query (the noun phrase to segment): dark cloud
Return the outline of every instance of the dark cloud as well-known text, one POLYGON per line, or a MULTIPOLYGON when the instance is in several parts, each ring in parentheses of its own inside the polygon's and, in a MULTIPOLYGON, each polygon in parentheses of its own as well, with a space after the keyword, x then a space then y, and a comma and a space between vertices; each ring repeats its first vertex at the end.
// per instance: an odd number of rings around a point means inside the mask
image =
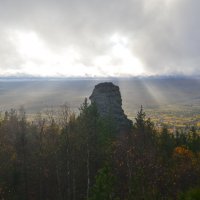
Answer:
MULTIPOLYGON (((43 42, 44 40, 45 45, 54 52, 58 52, 63 49, 72 45, 81 56, 77 61, 88 67, 93 67, 93 58, 103 55, 107 55, 111 48, 109 40, 113 34, 117 33, 120 35, 128 38, 128 46, 133 54, 143 63, 146 72, 152 74, 165 74, 178 73, 195 74, 200 72, 199 67, 200 55, 199 57, 200 45, 200 29, 198 25, 200 2, 196 0, 191 1, 187 0, 128 0, 124 1, 118 0, 59 0, 20 0, 16 1, 10 0, 0 0, 0 23, 1 27, 0 38, 0 69, 6 69, 19 68, 25 65, 25 58, 22 58, 17 49, 9 39, 7 34, 15 30, 24 32, 29 31, 34 31, 43 42)), ((118 58, 114 58, 112 63, 117 65, 122 62, 117 62, 118 58)))

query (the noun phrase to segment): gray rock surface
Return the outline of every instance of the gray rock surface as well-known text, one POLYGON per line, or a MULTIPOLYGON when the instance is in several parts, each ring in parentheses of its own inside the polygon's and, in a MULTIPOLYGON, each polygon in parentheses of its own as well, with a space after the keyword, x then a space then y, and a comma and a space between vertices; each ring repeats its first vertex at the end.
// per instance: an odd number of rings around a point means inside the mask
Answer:
POLYGON ((132 122, 132 121, 128 119, 124 112, 122 108, 122 101, 120 92, 119 87, 115 85, 111 82, 105 82, 97 85, 95 87, 93 91, 91 96, 89 98, 91 101, 91 103, 95 103, 97 107, 97 109, 101 117, 111 117, 112 120, 116 127, 119 131, 129 130, 131 126, 132 122))

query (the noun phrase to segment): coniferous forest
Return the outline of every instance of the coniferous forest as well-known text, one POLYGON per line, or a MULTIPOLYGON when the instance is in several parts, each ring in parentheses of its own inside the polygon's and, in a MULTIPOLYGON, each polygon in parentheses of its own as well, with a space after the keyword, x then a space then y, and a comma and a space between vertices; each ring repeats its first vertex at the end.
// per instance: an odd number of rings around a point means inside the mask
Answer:
POLYGON ((188 132, 177 131, 174 135, 165 127, 158 131, 150 119, 146 118, 143 108, 140 109, 133 123, 131 130, 119 134, 116 129, 116 125, 112 121, 112 116, 103 119, 99 116, 95 105, 89 105, 86 99, 80 108, 80 112, 77 116, 65 105, 61 107, 60 112, 55 114, 53 110, 50 110, 44 114, 40 113, 33 119, 27 119, 25 111, 23 108, 17 111, 12 109, 1 116, 0 125, 0 199, 5 200, 120 200, 179 200, 200 199, 200 137, 193 126, 188 132))

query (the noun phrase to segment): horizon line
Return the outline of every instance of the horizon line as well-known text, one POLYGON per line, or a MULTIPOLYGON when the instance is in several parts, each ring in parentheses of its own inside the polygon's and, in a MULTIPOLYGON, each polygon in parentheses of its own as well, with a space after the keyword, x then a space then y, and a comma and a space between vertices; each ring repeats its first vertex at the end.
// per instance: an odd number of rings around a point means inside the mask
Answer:
POLYGON ((122 79, 147 78, 182 78, 200 78, 200 75, 192 75, 174 74, 171 74, 167 75, 144 75, 126 76, 43 76, 25 75, 15 75, 1 76, 0 74, 0 79, 122 79))

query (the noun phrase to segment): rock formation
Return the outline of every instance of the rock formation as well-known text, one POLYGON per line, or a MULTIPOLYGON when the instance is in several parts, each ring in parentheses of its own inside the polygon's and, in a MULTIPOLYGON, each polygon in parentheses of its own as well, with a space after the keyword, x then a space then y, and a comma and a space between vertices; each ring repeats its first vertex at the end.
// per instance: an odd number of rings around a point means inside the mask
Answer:
POLYGON ((89 98, 91 101, 91 103, 95 103, 97 107, 97 109, 101 117, 111 117, 112 120, 118 131, 120 131, 129 130, 131 126, 132 122, 132 121, 128 119, 124 112, 122 108, 122 101, 120 92, 119 87, 115 85, 111 82, 105 82, 97 85, 95 87, 92 93, 92 94, 89 98))

